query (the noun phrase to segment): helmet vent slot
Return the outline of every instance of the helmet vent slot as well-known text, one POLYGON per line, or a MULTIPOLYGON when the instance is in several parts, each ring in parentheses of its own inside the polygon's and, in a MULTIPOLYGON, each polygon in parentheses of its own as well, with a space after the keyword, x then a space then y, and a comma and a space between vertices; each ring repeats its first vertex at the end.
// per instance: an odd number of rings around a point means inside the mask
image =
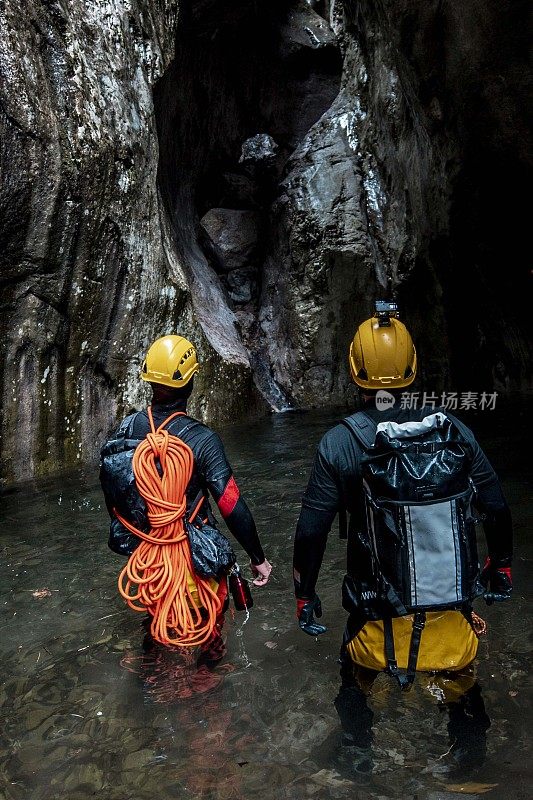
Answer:
POLYGON ((188 358, 192 356, 195 352, 193 347, 191 347, 184 353, 179 363, 179 366, 183 365, 188 358))

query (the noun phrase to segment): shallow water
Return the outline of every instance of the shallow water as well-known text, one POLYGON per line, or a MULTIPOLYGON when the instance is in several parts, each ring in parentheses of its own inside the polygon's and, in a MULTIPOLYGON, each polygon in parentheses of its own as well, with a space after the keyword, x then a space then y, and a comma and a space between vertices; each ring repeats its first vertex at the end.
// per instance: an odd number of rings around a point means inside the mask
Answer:
POLYGON ((522 433, 525 410, 515 409, 481 417, 473 425, 500 475, 514 515, 516 529, 515 594, 513 602, 488 609, 481 602, 477 610, 489 620, 489 634, 480 647, 477 670, 491 726, 488 731, 486 762, 468 775, 457 774, 447 729, 447 715, 423 679, 405 696, 383 675, 375 684, 370 700, 374 713, 374 744, 365 754, 343 745, 340 722, 333 703, 339 687, 337 655, 346 618, 339 601, 345 546, 332 531, 319 583, 328 633, 316 640, 300 632, 295 623, 291 581, 292 534, 316 441, 338 415, 286 414, 221 432, 242 490, 253 510, 274 572, 268 588, 254 591, 254 605, 248 621, 239 611, 226 624, 228 655, 214 671, 197 671, 192 659, 167 651, 143 652, 141 618, 123 606, 115 585, 122 559, 106 549, 107 517, 94 473, 31 485, 3 497, 1 655, 3 664, 0 798, 12 800, 83 800, 97 796, 110 800, 187 800, 339 798, 407 798, 449 800, 460 796, 529 799, 527 681, 529 663, 526 532, 531 523, 531 468, 522 433))

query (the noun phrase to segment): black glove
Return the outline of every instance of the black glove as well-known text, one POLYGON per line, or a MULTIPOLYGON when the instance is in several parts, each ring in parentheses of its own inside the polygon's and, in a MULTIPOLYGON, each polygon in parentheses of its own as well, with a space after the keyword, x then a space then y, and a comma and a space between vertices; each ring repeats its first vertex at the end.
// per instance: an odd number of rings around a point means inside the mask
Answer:
POLYGON ((297 614, 299 621, 299 626, 303 631, 312 636, 317 636, 323 634, 328 628, 316 622, 313 615, 313 611, 319 619, 322 615, 321 601, 316 593, 312 600, 302 600, 297 598, 297 614))
POLYGON ((489 556, 486 561, 480 576, 481 583, 487 589, 483 596, 488 606, 495 602, 501 602, 511 598, 512 590, 512 578, 511 567, 508 565, 497 566, 493 564, 489 556))

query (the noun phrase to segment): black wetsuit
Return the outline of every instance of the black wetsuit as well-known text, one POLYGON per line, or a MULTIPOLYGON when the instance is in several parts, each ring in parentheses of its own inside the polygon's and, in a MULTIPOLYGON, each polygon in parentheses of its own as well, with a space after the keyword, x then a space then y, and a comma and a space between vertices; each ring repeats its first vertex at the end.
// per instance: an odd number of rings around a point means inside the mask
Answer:
MULTIPOLYGON (((357 530, 363 510, 361 470, 360 465, 363 452, 355 437, 344 424, 339 424, 326 433, 319 445, 303 501, 295 538, 294 563, 296 596, 303 600, 313 598, 330 528, 337 512, 346 509, 350 514, 347 555, 347 573, 354 574, 366 568, 367 556, 358 545, 357 530)), ((373 712, 366 699, 378 672, 352 660, 345 645, 362 625, 354 613, 349 619, 340 658, 342 683, 335 704, 344 731, 340 759, 349 764, 351 772, 371 769, 373 712)), ((486 731, 490 724, 473 670, 467 667, 458 672, 448 672, 433 678, 434 682, 442 679, 442 701, 449 713, 450 752, 458 770, 470 770, 483 764, 486 748, 486 731)), ((509 567, 512 555, 512 532, 511 515, 494 470, 468 427, 444 410, 458 427, 470 445, 471 463, 470 476, 476 488, 476 507, 487 516, 484 524, 489 553, 494 564, 509 567)), ((427 408, 416 410, 391 409, 381 412, 370 402, 363 410, 377 423, 390 420, 399 423, 420 420, 439 409, 427 408)), ((440 635, 440 620, 427 622, 422 641, 430 651, 435 637, 440 635)), ((450 611, 440 615, 461 617, 461 612, 450 611)), ((463 635, 458 625, 457 635, 463 635)), ((380 625, 370 621, 367 625, 380 625)))
MULTIPOLYGON (((305 491, 295 537, 294 558, 295 590, 297 598, 312 600, 331 525, 337 512, 344 508, 350 513, 349 543, 347 551, 347 572, 355 575, 367 558, 366 554, 358 549, 357 529, 362 515, 362 501, 360 465, 362 450, 353 434, 342 423, 326 432, 319 445, 308 484, 305 491)), ((471 453, 471 478, 476 489, 475 505, 486 517, 484 524, 489 554, 494 565, 509 567, 512 555, 512 530, 511 515, 500 486, 497 476, 470 429, 448 412, 443 411, 458 427, 470 445, 471 453)), ((441 409, 426 408, 415 410, 391 409, 380 412, 371 400, 363 410, 377 423, 391 420, 400 423, 419 420, 441 409)))
MULTIPOLYGON (((241 496, 219 436, 205 425, 185 414, 177 417, 167 426, 168 432, 179 438, 192 449, 194 457, 193 473, 186 494, 188 511, 192 510, 201 494, 204 498, 199 511, 200 518, 207 519, 210 524, 216 524, 208 499, 209 494, 213 497, 229 529, 255 565, 262 563, 265 559, 251 512, 241 496)), ((122 449, 132 453, 136 445, 151 431, 147 411, 139 411, 125 419, 102 449, 102 467, 100 475, 107 507, 111 517, 109 547, 119 554, 129 555, 139 543, 139 539, 122 526, 113 513, 114 507, 126 518, 142 530, 147 528, 144 502, 136 490, 131 467, 131 457, 121 462, 122 476, 111 475, 104 462, 122 449)), ((170 405, 152 405, 152 412, 155 426, 162 424, 166 418, 176 411, 185 412, 187 402, 181 401, 170 405)))

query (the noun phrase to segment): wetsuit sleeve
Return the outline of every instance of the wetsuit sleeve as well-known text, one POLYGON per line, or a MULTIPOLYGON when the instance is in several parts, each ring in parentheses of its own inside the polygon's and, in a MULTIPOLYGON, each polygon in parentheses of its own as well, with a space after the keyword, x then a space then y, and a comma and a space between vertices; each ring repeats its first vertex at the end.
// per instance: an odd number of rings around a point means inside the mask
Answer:
POLYGON ((483 525, 487 543, 488 553, 492 566, 496 568, 511 566, 513 553, 513 533, 511 512, 503 494, 499 481, 497 479, 494 483, 483 485, 478 491, 476 498, 476 506, 484 515, 483 525))
POLYGON ((453 421, 468 441, 472 451, 472 463, 470 476, 476 489, 475 505, 484 517, 483 525, 487 543, 488 552, 493 566, 498 567, 510 566, 513 553, 513 536, 511 512, 502 491, 497 475, 471 430, 458 419, 449 414, 453 421))
POLYGON ((316 584, 321 566, 327 542, 327 538, 336 512, 332 511, 321 511, 302 506, 296 530, 294 545, 293 570, 295 593, 298 598, 310 600, 314 597, 316 584))
POLYGON ((230 531, 249 556, 252 563, 256 565, 264 562, 265 556, 259 538, 253 517, 246 503, 241 495, 225 453, 223 445, 218 434, 212 433, 203 446, 197 457, 197 465, 199 472, 216 503, 230 531))
POLYGON ((294 544, 293 570, 295 593, 299 599, 313 599, 315 592, 315 588, 322 562, 330 529, 340 504, 340 492, 333 467, 328 459, 326 442, 322 440, 317 452, 307 487, 302 500, 302 508, 297 525, 294 544))
POLYGON ((302 499, 302 507, 320 511, 337 512, 340 504, 340 491, 339 484, 326 447, 323 440, 317 451, 306 490, 302 499))

